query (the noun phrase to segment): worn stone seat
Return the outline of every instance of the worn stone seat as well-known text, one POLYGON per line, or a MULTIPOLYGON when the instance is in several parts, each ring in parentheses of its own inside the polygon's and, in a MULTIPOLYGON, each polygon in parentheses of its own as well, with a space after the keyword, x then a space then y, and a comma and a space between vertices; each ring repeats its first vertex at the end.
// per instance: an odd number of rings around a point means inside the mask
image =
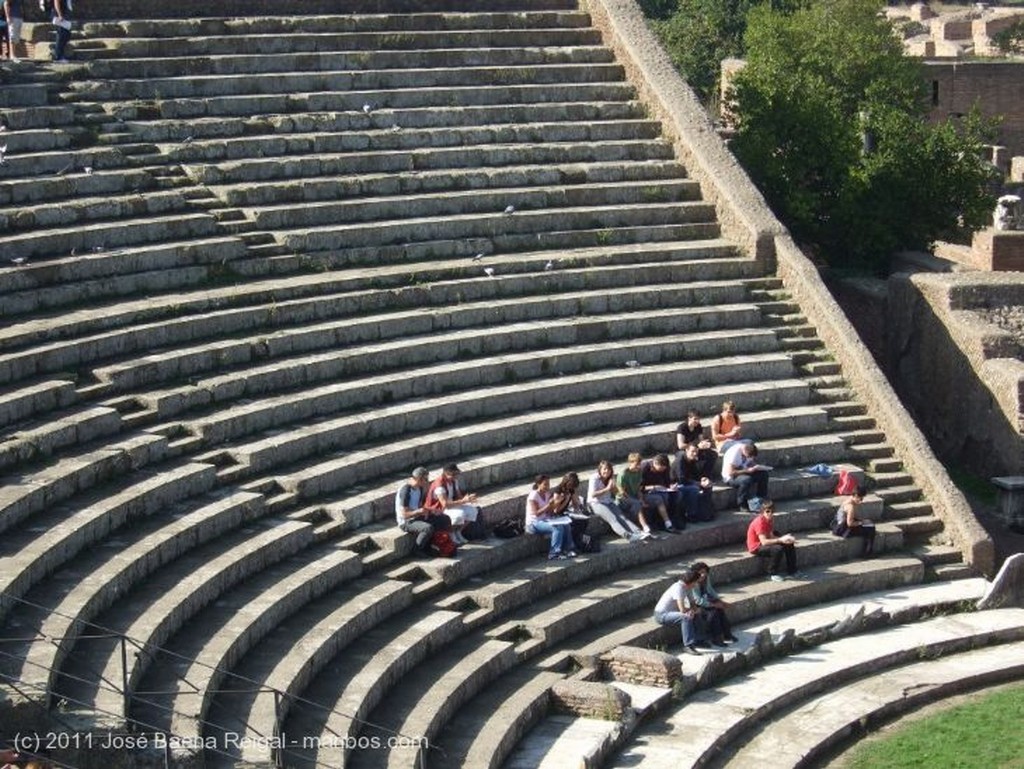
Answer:
MULTIPOLYGON (((338 295, 328 304, 315 290, 328 291, 328 280, 305 277, 289 282, 269 281, 244 289, 230 288, 162 296, 160 301, 123 302, 115 311, 96 308, 52 319, 27 319, 0 331, 0 350, 27 348, 0 355, 0 381, 10 381, 53 371, 78 370, 90 362, 143 349, 150 350, 214 336, 234 337, 241 332, 259 330, 257 355, 285 349, 300 350, 301 339, 318 346, 348 338, 349 343, 380 338, 384 327, 392 334, 420 333, 443 320, 448 328, 483 322, 499 306, 508 314, 508 321, 565 315, 580 305, 595 312, 657 306, 666 308, 685 306, 694 293, 692 289, 654 292, 637 283, 644 270, 657 269, 648 263, 640 270, 622 270, 625 287, 613 297, 599 290, 618 276, 612 272, 581 270, 556 270, 542 279, 529 273, 488 278, 482 268, 463 262, 454 269, 462 280, 447 280, 428 289, 408 285, 400 270, 391 271, 389 283, 400 288, 350 290, 360 284, 358 272, 340 275, 338 295), (347 320, 332 331, 324 320, 363 314, 360 324, 347 320), (512 295, 482 305, 478 300, 501 297, 500 289, 509 289, 512 295), (291 283, 296 298, 288 298, 291 283), (430 306, 432 313, 416 312, 430 306)), ((750 276, 757 266, 746 260, 715 259, 713 266, 696 259, 668 265, 656 273, 666 279, 697 281, 712 277, 727 281, 750 276)), ((217 365, 238 360, 225 351, 231 346, 245 357, 253 356, 252 341, 217 342, 221 350, 217 365)), ((717 315, 727 316, 732 307, 727 303, 718 311, 703 310, 705 327, 714 327, 717 315)), ((740 284, 723 283, 724 291, 737 292, 740 284)), ((199 354, 209 360, 210 346, 199 354)), ((193 373, 179 368, 178 376, 193 373)))
POLYGON ((423 350, 421 362, 414 353, 396 370, 397 353, 410 347, 404 339, 355 348, 286 358, 268 365, 237 368, 233 373, 200 379, 193 384, 134 396, 164 418, 186 410, 218 405, 213 413, 198 413, 188 419, 188 428, 212 444, 303 419, 321 417, 357 405, 359 397, 373 393, 351 393, 351 400, 340 401, 334 396, 353 390, 353 384, 326 384, 342 376, 367 386, 389 376, 393 400, 416 394, 420 397, 466 387, 491 386, 511 381, 507 361, 523 364, 515 378, 549 377, 557 372, 565 375, 587 370, 597 362, 603 367, 622 367, 625 358, 646 366, 668 360, 698 360, 716 353, 730 356, 773 352, 778 344, 771 330, 751 331, 740 336, 731 330, 663 336, 652 329, 640 342, 624 337, 635 318, 603 317, 607 336, 624 340, 594 344, 588 352, 574 351, 571 342, 582 335, 578 324, 549 323, 541 329, 535 324, 509 325, 499 333, 477 328, 445 336, 450 349, 447 362, 429 366, 427 360, 438 360, 423 350), (417 367, 415 376, 397 377, 393 374, 413 364, 417 367), (453 360, 464 364, 453 371, 453 360), (594 356, 593 360, 581 360, 586 355, 594 356), (230 405, 240 398, 247 402, 230 405), (562 347, 548 347, 557 341, 562 347))
POLYGON ((20 613, 24 637, 34 634, 35 640, 22 652, 25 660, 19 678, 40 691, 49 691, 53 689, 72 649, 80 637, 89 634, 89 624, 138 583, 163 566, 199 546, 264 514, 263 496, 247 492, 237 492, 226 496, 200 497, 188 504, 173 508, 170 516, 154 515, 119 533, 116 538, 62 566, 58 574, 58 585, 73 584, 70 590, 45 586, 32 592, 33 604, 52 607, 50 612, 20 613))
POLYGON ((14 530, 29 517, 62 503, 80 493, 87 492, 96 485, 114 478, 132 468, 142 468, 157 463, 167 455, 167 439, 162 436, 142 434, 129 436, 122 440, 99 446, 94 446, 80 453, 64 456, 39 468, 23 467, 16 482, 9 475, 0 492, 0 531, 14 530))
POLYGON ((113 489, 98 489, 71 508, 55 507, 34 516, 33 529, 23 529, 6 535, 3 549, 9 552, 4 572, 0 577, 0 587, 6 595, 17 598, 86 548, 104 540, 109 534, 132 520, 153 514, 164 506, 210 490, 216 481, 214 467, 208 464, 188 463, 161 472, 157 470, 145 471, 126 485, 117 483, 113 489))
MULTIPOLYGON (((285 434, 280 431, 247 445, 223 449, 250 473, 258 473, 331 452, 351 450, 362 444, 401 438, 406 446, 420 442, 420 435, 471 422, 475 434, 482 440, 489 429, 486 422, 527 410, 538 415, 527 431, 506 431, 505 442, 518 443, 531 434, 538 438, 555 437, 585 428, 581 420, 589 408, 588 428, 603 425, 612 430, 624 422, 635 424, 635 414, 628 412, 637 391, 668 393, 673 386, 683 388, 710 384, 705 363, 699 360, 686 364, 664 359, 661 363, 627 371, 602 369, 562 372, 563 376, 549 377, 542 373, 534 380, 525 375, 509 386, 466 385, 468 389, 427 398, 424 392, 410 404, 397 393, 393 403, 376 405, 374 422, 368 426, 357 395, 352 398, 355 411, 341 417, 302 425, 285 434), (615 401, 589 401, 593 380, 610 379, 606 391, 615 401), (615 412, 628 411, 617 418, 615 412)), ((768 381, 788 377, 793 372, 789 358, 777 353, 760 353, 719 359, 714 382, 723 385, 733 381, 753 378, 768 381)), ((663 401, 650 416, 664 418, 667 404, 663 401)), ((671 407, 676 408, 686 397, 671 397, 671 407)), ((819 411, 822 429, 826 415, 819 411)))
POLYGON ((127 696, 122 688, 105 685, 105 681, 125 681, 129 700, 138 690, 144 675, 157 658, 156 652, 200 610, 217 599, 232 586, 309 546, 313 539, 312 526, 306 523, 263 518, 181 557, 147 581, 144 589, 134 591, 97 619, 96 625, 129 639, 132 650, 124 664, 116 637, 80 640, 74 650, 76 661, 87 661, 90 670, 101 671, 98 680, 79 678, 60 683, 58 692, 84 709, 91 709, 123 719, 127 696))
MULTIPOLYGON (((654 160, 628 164, 595 162, 568 168, 562 168, 543 165, 517 166, 486 172, 476 169, 443 169, 412 173, 382 174, 365 174, 357 178, 346 176, 319 176, 211 186, 210 190, 228 205, 247 207, 281 203, 287 201, 314 201, 366 196, 383 196, 391 194, 420 194, 443 191, 497 189, 561 183, 566 184, 645 182, 651 185, 685 177, 685 171, 675 162, 654 160)), ((661 195, 653 185, 650 195, 661 195)))
MULTIPOLYGON (((734 766, 743 766, 756 755, 762 755, 770 735, 766 734, 747 743, 749 730, 756 730, 766 717, 822 693, 838 690, 843 683, 858 678, 908 680, 901 673, 901 667, 918 662, 923 654, 944 659, 948 655, 959 656, 976 645, 994 645, 986 661, 994 656, 1005 658, 1021 641, 1021 610, 997 610, 942 617, 873 632, 869 639, 855 636, 832 641, 795 657, 787 657, 714 688, 691 695, 683 705, 670 715, 663 738, 646 738, 647 746, 634 744, 623 754, 622 761, 633 761, 643 754, 664 749, 669 734, 684 726, 690 738, 683 747, 676 742, 673 753, 676 760, 697 761, 726 749, 737 750, 734 766), (714 723, 714 730, 703 726, 714 723)), ((855 719, 860 714, 840 707, 844 717, 855 719)), ((812 745, 811 733, 799 742, 812 745)), ((779 756, 780 745, 771 745, 772 752, 779 756)), ((932 659, 927 665, 929 671, 937 663, 932 659)))
POLYGON ((264 570, 233 590, 221 596, 212 610, 197 615, 189 621, 189 632, 172 640, 161 652, 165 662, 146 678, 142 688, 155 694, 144 695, 145 702, 136 702, 131 717, 148 724, 168 726, 173 734, 200 734, 199 724, 205 719, 214 696, 222 688, 230 689, 246 683, 234 680, 229 672, 248 650, 256 646, 278 626, 291 622, 298 611, 323 596, 345 590, 364 571, 358 554, 332 545, 305 550, 298 556, 264 570))
POLYGON ((89 251, 106 250, 134 245, 208 237, 218 234, 217 222, 210 214, 198 212, 188 212, 187 206, 183 206, 175 213, 163 212, 142 218, 92 220, 73 230, 56 227, 25 232, 16 232, 0 240, 0 259, 66 256, 74 250, 89 251))

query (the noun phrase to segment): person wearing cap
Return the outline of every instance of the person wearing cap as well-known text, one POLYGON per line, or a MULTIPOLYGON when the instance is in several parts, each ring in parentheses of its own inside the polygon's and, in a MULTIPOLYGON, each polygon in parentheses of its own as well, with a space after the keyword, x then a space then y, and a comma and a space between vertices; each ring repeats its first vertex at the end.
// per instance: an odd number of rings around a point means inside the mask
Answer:
POLYGON ((452 522, 445 514, 436 514, 424 506, 429 484, 429 473, 425 467, 417 467, 412 472, 410 478, 401 485, 396 493, 395 504, 396 521, 401 530, 416 535, 416 549, 422 554, 429 554, 431 538, 435 530, 443 530, 449 528, 452 522))
POLYGON ((467 493, 459 481, 461 471, 455 463, 444 465, 441 475, 430 484, 424 506, 435 513, 443 513, 451 519, 452 537, 456 544, 463 545, 468 542, 462 534, 462 530, 466 524, 477 520, 480 509, 477 505, 473 504, 477 499, 476 495, 467 493))

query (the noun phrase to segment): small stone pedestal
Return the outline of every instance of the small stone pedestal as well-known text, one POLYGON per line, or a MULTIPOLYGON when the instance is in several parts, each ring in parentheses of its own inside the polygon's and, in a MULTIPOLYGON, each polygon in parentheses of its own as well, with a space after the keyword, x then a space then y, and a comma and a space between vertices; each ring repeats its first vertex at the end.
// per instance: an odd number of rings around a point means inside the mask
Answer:
POLYGON ((992 478, 992 483, 999 489, 998 496, 998 505, 999 515, 1009 527, 1015 531, 1024 532, 1024 476, 1006 476, 992 478))

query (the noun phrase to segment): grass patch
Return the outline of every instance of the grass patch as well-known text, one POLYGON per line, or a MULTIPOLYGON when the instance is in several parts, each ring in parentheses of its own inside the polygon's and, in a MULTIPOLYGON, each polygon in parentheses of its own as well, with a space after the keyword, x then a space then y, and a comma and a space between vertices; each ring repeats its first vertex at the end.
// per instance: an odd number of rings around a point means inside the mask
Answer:
POLYGON ((843 762, 844 769, 908 769, 912 767, 943 767, 961 769, 1024 769, 1024 730, 1019 728, 1024 721, 1024 685, 998 690, 974 702, 955 707, 933 716, 912 722, 887 737, 862 744, 851 751, 848 761, 843 762))
POLYGON ((966 496, 974 498, 988 505, 993 506, 997 505, 997 489, 988 478, 976 475, 960 467, 948 466, 946 468, 953 482, 966 496))

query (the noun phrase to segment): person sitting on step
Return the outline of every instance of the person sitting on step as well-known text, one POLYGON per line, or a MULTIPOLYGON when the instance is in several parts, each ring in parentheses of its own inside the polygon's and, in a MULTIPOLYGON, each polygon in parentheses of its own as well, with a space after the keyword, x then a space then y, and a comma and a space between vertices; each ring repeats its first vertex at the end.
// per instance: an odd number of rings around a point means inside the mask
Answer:
POLYGON ((642 489, 646 510, 655 510, 660 518, 666 531, 678 534, 685 526, 685 518, 681 509, 681 501, 677 486, 672 480, 668 457, 664 454, 658 454, 651 459, 644 461, 641 466, 642 476, 642 489))
POLYGON ((713 419, 711 425, 712 440, 719 455, 724 455, 734 443, 741 440, 742 434, 741 421, 733 401, 724 401, 721 411, 713 419))
POLYGON ((568 516, 555 515, 553 494, 550 487, 550 478, 546 475, 538 475, 535 479, 526 501, 525 520, 525 531, 530 534, 548 535, 550 539, 548 559, 553 560, 575 557, 575 546, 568 516))
POLYGON ((684 451, 677 478, 682 496, 686 516, 688 521, 709 521, 714 518, 713 495, 713 485, 711 479, 704 472, 707 466, 705 462, 701 461, 698 447, 694 444, 688 444, 684 451))
POLYGON ((691 568, 696 572, 698 579, 696 586, 692 589, 692 595, 695 603, 703 612, 716 613, 721 636, 718 640, 725 643, 735 643, 738 639, 732 634, 731 625, 726 613, 729 603, 722 599, 713 586, 710 574, 710 568, 707 563, 700 561, 693 564, 691 568))
POLYGON ((833 533, 837 536, 846 538, 851 537, 862 537, 862 557, 869 557, 873 555, 874 542, 876 533, 875 524, 869 519, 859 518, 859 509, 864 499, 865 491, 862 486, 858 486, 847 500, 837 509, 832 526, 833 533))
POLYGON ((637 522, 642 530, 650 537, 652 533, 648 518, 649 513, 645 509, 645 496, 642 490, 643 481, 642 466, 642 458, 639 453, 633 452, 628 455, 626 467, 620 473, 617 480, 618 493, 616 501, 620 509, 629 517, 637 522))
POLYGON ((768 576, 773 581, 783 581, 788 577, 798 577, 796 561, 795 538, 792 534, 781 535, 774 529, 774 503, 770 500, 764 499, 759 513, 749 524, 747 532, 747 549, 751 554, 769 561, 768 576), (786 577, 779 573, 784 558, 786 565, 786 577))
POLYGON ((699 414, 694 409, 687 412, 686 421, 677 425, 676 436, 676 475, 682 477, 681 465, 685 458, 686 448, 692 445, 698 450, 698 458, 702 464, 701 475, 712 477, 718 458, 718 454, 710 440, 705 437, 699 414))
POLYGON ((395 502, 396 521, 401 530, 415 535, 415 544, 417 552, 422 555, 429 555, 431 538, 435 530, 445 530, 451 528, 451 520, 446 514, 438 514, 424 506, 429 486, 429 473, 425 467, 417 467, 412 473, 409 479, 401 485, 396 493, 395 502))
POLYGON ((477 495, 467 493, 461 485, 459 478, 461 471, 456 464, 452 463, 444 466, 441 475, 430 484, 424 506, 434 514, 444 513, 451 521, 451 535, 454 542, 459 546, 467 544, 467 540, 461 533, 466 524, 477 520, 481 508, 474 504, 477 495))
POLYGON ((695 601, 693 592, 698 583, 698 574, 689 568, 661 595, 654 609, 654 620, 658 625, 680 627, 684 653, 696 655, 700 653, 697 648, 699 634, 702 629, 712 638, 720 638, 721 632, 714 615, 709 615, 709 624, 701 629, 698 624, 698 607, 695 601))
POLYGON ((616 534, 632 542, 639 542, 649 538, 650 534, 643 532, 639 526, 629 519, 615 501, 618 491, 614 470, 610 460, 601 460, 596 471, 590 478, 588 484, 587 502, 595 515, 605 521, 616 534))
POLYGON ((749 499, 753 496, 761 498, 767 497, 770 467, 757 463, 758 447, 752 442, 737 442, 732 445, 723 458, 722 480, 728 485, 736 489, 737 506, 740 511, 747 511, 749 499))

